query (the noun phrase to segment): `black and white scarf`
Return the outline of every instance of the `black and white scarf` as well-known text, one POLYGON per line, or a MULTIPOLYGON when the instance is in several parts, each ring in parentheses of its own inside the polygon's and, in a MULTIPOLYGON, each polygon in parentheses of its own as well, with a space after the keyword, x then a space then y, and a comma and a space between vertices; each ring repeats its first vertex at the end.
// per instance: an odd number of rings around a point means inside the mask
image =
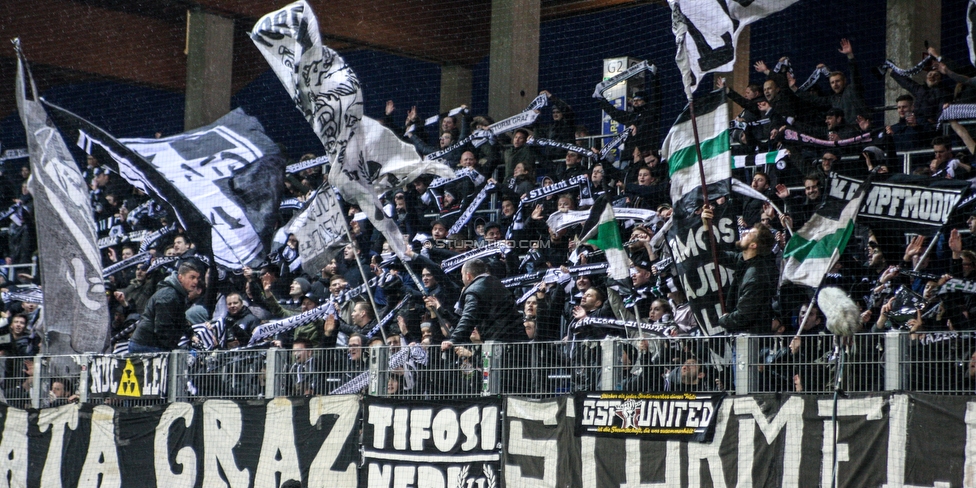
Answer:
POLYGON ((813 71, 810 76, 803 84, 798 87, 798 91, 806 91, 819 81, 820 78, 829 76, 830 71, 824 66, 818 68, 813 71))
POLYGON ((911 77, 921 72, 925 65, 934 59, 934 57, 928 54, 921 62, 909 69, 903 69, 896 66, 892 60, 888 59, 879 67, 879 71, 883 71, 889 69, 894 73, 898 74, 905 77, 911 77))
POLYGON ((594 158, 598 156, 590 150, 573 144, 561 142, 549 139, 529 137, 525 143, 532 146, 547 147, 553 147, 576 152, 583 156, 590 158, 594 158))
POLYGON ((459 233, 474 215, 478 208, 487 197, 488 193, 494 189, 496 185, 492 182, 488 182, 481 190, 470 203, 450 229, 447 235, 453 235, 459 233))

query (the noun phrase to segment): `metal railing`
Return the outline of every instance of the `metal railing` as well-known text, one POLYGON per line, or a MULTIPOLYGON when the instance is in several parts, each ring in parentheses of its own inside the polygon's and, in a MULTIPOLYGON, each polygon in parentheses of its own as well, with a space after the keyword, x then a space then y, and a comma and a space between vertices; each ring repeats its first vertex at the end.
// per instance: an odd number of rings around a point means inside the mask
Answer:
POLYGON ((862 334, 842 341, 829 334, 804 335, 796 342, 789 336, 748 336, 693 338, 606 339, 599 341, 464 344, 443 352, 438 345, 410 346, 411 358, 390 369, 390 362, 404 347, 377 346, 351 351, 346 348, 297 350, 276 349, 208 352, 177 350, 156 358, 157 385, 141 384, 141 395, 115 393, 126 379, 124 370, 149 368, 149 358, 141 356, 64 356, 2 357, 0 384, 6 403, 19 408, 41 408, 76 401, 126 406, 139 406, 216 398, 245 400, 290 396, 323 395, 341 391, 379 396, 432 399, 504 394, 540 398, 558 396, 580 391, 727 391, 734 394, 778 392, 833 393, 837 387, 850 393, 906 390, 945 394, 976 393, 976 332, 912 334, 891 331, 883 334, 862 334), (105 362, 107 357, 116 367, 93 367, 93 360, 105 362), (159 370, 159 360, 169 365, 159 370), (74 373, 54 373, 73 369, 74 373))

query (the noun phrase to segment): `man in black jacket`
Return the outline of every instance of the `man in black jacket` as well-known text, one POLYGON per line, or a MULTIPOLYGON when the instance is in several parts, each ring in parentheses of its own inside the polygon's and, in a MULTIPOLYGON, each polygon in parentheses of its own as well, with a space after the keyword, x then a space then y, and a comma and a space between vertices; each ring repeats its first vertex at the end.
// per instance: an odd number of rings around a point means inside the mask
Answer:
POLYGON ((193 331, 185 316, 185 312, 191 303, 204 293, 203 273, 193 261, 185 261, 179 267, 177 274, 167 277, 157 286, 157 290, 147 303, 141 318, 129 343, 129 353, 140 353, 163 352, 176 349, 181 336, 193 337, 193 331))
MULTIPOLYGON (((758 334, 768 333, 773 314, 772 299, 777 287, 778 270, 772 252, 774 239, 769 229, 760 223, 741 234, 736 244, 741 253, 726 253, 735 258, 734 277, 733 283, 727 297, 727 308, 732 311, 720 317, 719 324, 731 333, 744 332, 758 334)), ((703 218, 711 219, 711 209, 705 209, 702 214, 703 218)))
POLYGON ((451 349, 455 343, 468 343, 473 328, 477 327, 484 341, 516 342, 528 340, 512 294, 501 282, 498 278, 489 274, 487 265, 483 260, 475 259, 464 264, 461 271, 464 287, 459 302, 460 316, 449 338, 441 343, 441 350, 451 349))

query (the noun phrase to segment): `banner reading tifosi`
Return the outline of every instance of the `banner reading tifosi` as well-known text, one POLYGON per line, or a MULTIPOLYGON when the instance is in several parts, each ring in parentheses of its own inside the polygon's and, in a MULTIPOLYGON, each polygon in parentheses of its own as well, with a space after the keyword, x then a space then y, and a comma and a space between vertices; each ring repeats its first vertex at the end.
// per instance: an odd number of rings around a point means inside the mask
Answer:
POLYGON ((613 391, 609 392, 578 392, 575 397, 576 413, 576 436, 591 435, 624 438, 639 438, 657 440, 672 440, 710 442, 715 431, 715 420, 725 393, 646 393, 613 391))
POLYGON ((423 486, 430 488, 467 487, 492 488, 500 487, 501 436, 500 419, 500 398, 473 401, 432 402, 414 402, 391 399, 366 397, 365 402, 365 419, 363 431, 363 466, 360 486, 381 487, 423 486))
POLYGON ((168 352, 161 354, 146 354, 128 357, 112 356, 92 356, 89 365, 89 394, 94 397, 123 397, 134 398, 157 397, 166 397, 167 391, 168 352))

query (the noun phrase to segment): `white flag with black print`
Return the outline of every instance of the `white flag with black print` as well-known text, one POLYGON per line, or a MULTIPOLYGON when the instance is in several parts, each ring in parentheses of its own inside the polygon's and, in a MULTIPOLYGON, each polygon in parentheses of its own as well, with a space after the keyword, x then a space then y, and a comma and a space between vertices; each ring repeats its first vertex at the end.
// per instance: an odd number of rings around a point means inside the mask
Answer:
POLYGON ((344 217, 334 189, 329 184, 325 184, 316 193, 305 209, 293 217, 276 235, 275 244, 286 246, 288 235, 294 234, 298 243, 298 258, 305 273, 314 276, 337 255, 348 242, 342 221, 344 217))
POLYGON ((677 48, 676 61, 682 73, 687 98, 690 100, 703 75, 709 73, 731 71, 735 60, 735 45, 740 34, 747 25, 786 8, 799 0, 667 0, 672 9, 672 29, 676 39, 677 48))
POLYGON ((59 355, 103 351, 109 339, 108 321, 109 316, 102 271, 101 259, 87 187, 76 164, 58 130, 47 123, 47 114, 37 98, 37 91, 17 41, 18 51, 18 69, 16 77, 16 93, 18 108, 26 133, 30 152, 31 177, 28 184, 34 200, 42 278, 45 293, 44 322, 46 338, 44 349, 45 354, 59 355))
POLYGON ((398 257, 406 260, 403 236, 394 221, 385 215, 379 197, 385 191, 405 185, 425 173, 451 178, 454 172, 444 163, 423 160, 412 146, 404 142, 377 121, 363 115, 363 96, 360 83, 354 72, 336 52, 322 44, 317 19, 306 1, 298 1, 262 17, 254 26, 251 37, 321 141, 332 164, 329 180, 345 199, 360 206, 369 220, 384 236, 398 257))

